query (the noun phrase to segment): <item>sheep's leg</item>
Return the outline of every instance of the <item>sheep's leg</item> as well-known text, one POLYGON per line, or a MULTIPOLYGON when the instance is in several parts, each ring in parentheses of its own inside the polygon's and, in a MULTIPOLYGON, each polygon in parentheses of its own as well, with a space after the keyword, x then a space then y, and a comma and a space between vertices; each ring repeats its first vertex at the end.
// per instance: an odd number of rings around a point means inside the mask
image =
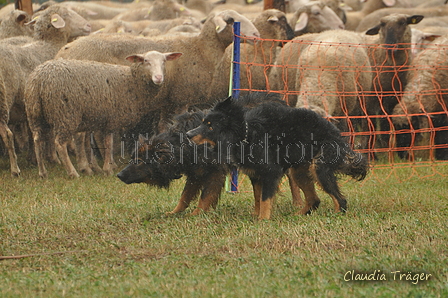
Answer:
MULTIPOLYGON (((100 167, 98 163, 97 156, 94 151, 94 150, 98 150, 96 151, 98 155, 102 156, 97 144, 96 139, 93 132, 91 132, 88 137, 87 135, 85 141, 85 147, 89 149, 87 150, 86 148, 86 153, 88 152, 88 156, 87 156, 90 168, 96 173, 98 174, 103 172, 102 168, 100 167)), ((100 135, 101 141, 103 143, 102 137, 100 135)))
POLYGON ((58 135, 55 140, 56 148, 57 152, 59 155, 61 159, 61 161, 65 168, 69 177, 72 178, 77 178, 80 176, 79 175, 73 165, 68 154, 67 146, 68 142, 67 140, 62 141, 58 135))
POLYGON ((48 174, 46 169, 45 167, 44 160, 42 135, 40 130, 37 130, 33 132, 33 137, 34 149, 36 157, 36 161, 38 166, 39 172, 39 176, 42 178, 47 178, 48 174))
POLYGON ((89 164, 86 153, 85 140, 86 133, 85 132, 81 132, 76 134, 74 139, 75 145, 75 152, 77 161, 78 169, 80 172, 90 176, 94 173, 93 172, 89 164))
POLYGON ((17 163, 17 157, 15 152, 14 139, 12 131, 9 128, 6 122, 4 121, 0 121, 0 133, 6 147, 8 151, 10 162, 11 175, 14 176, 19 176, 20 174, 20 170, 17 163))
POLYGON ((46 160, 50 162, 51 163, 57 164, 61 164, 61 161, 60 161, 56 150, 54 136, 54 132, 52 128, 51 128, 47 131, 43 132, 42 137, 43 137, 45 141, 45 145, 46 151, 45 149, 46 160))
POLYGON ((113 157, 113 134, 111 133, 106 135, 104 139, 105 151, 104 161, 103 168, 105 175, 106 175, 110 176, 114 174, 114 169, 115 169, 113 157))

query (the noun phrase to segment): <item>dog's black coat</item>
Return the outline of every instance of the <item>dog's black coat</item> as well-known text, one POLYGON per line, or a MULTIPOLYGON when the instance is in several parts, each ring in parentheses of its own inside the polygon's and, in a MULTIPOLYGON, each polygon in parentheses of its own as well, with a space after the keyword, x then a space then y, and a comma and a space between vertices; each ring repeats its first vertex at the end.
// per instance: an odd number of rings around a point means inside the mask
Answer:
MULTIPOLYGON (((368 169, 367 160, 361 155, 352 151, 349 145, 342 137, 339 130, 332 124, 311 110, 291 108, 275 102, 266 102, 249 110, 230 97, 224 101, 217 104, 206 116, 200 126, 187 132, 187 137, 198 144, 208 143, 214 147, 215 151, 230 157, 231 162, 237 165, 248 174, 253 184, 261 186, 262 191, 261 198, 262 202, 272 198, 276 191, 281 178, 289 168, 308 168, 322 187, 324 191, 331 195, 342 211, 346 210, 346 201, 339 189, 336 174, 343 174, 349 175, 358 180, 362 180, 366 176, 368 169)), ((306 213, 317 207, 313 202, 313 206, 306 206, 306 213)))
POLYGON ((119 179, 128 184, 135 183, 146 183, 153 186, 168 188, 172 181, 185 175, 187 179, 184 189, 177 206, 171 213, 177 213, 185 210, 201 191, 201 200, 197 209, 192 213, 198 213, 202 210, 206 211, 216 205, 224 184, 226 175, 229 171, 228 166, 211 161, 210 156, 206 151, 210 150, 205 146, 197 146, 188 141, 185 134, 188 130, 200 124, 204 116, 202 111, 184 113, 176 117, 172 126, 165 132, 161 133, 146 141, 142 141, 138 149, 134 152, 133 157, 129 164, 117 175, 119 179))
MULTIPOLYGON (((128 165, 117 175, 119 179, 128 184, 135 183, 145 183, 158 187, 168 188, 172 181, 185 175, 187 179, 185 186, 177 207, 171 213, 182 212, 198 194, 202 192, 198 208, 192 213, 197 213, 201 210, 205 211, 216 205, 225 181, 225 176, 230 172, 230 164, 225 162, 207 146, 199 146, 190 142, 186 137, 186 132, 201 124, 206 111, 196 110, 176 116, 168 130, 153 137, 149 140, 140 140, 140 146, 133 154, 132 158, 128 165)), ((239 102, 246 108, 251 108, 265 101, 274 101, 280 104, 285 104, 277 95, 266 95, 264 96, 248 96, 239 102)))

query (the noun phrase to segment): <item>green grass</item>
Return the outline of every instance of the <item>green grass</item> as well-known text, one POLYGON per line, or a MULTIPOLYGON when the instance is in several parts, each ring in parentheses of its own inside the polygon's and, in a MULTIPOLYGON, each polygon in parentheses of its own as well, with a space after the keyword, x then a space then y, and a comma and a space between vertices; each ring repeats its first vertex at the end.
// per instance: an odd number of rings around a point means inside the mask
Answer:
MULTIPOLYGON (((2 164, 0 175, 0 256, 65 252, 60 254, 39 255, 18 259, 0 260, 0 297, 448 297, 448 185, 446 176, 430 175, 435 172, 448 173, 448 167, 443 165, 430 169, 421 168, 418 176, 415 169, 400 169, 375 171, 364 183, 342 182, 341 186, 348 199, 349 209, 346 215, 335 214, 331 199, 319 191, 322 202, 320 209, 309 216, 296 216, 288 191, 282 191, 278 197, 272 220, 260 222, 251 216, 253 204, 252 192, 246 191, 237 194, 223 193, 217 210, 194 217, 185 213, 173 216, 165 216, 176 205, 184 180, 177 181, 169 191, 151 188, 144 185, 126 185, 114 177, 82 177, 76 180, 67 179, 61 167, 50 167, 48 180, 38 179, 35 167, 24 168, 21 178, 10 178, 6 163, 2 164), (387 281, 343 281, 353 269, 357 273, 371 274, 379 270, 386 275, 387 281), (417 282, 393 280, 393 271, 431 274, 429 280, 417 282)), ((249 190, 246 178, 243 182, 244 190, 249 190)))

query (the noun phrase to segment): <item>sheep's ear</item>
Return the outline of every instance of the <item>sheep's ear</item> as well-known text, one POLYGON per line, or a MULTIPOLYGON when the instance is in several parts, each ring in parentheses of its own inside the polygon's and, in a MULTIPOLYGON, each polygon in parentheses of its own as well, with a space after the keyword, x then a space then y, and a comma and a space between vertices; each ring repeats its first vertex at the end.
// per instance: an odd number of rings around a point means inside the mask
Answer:
POLYGON ((20 23, 26 20, 27 16, 28 16, 27 13, 23 12, 22 12, 16 17, 15 21, 18 23, 20 23))
POLYGON ((65 22, 63 18, 59 15, 57 14, 53 14, 51 17, 51 23, 53 27, 59 29, 65 27, 65 22))
POLYGON ((422 15, 414 15, 407 18, 407 24, 417 24, 425 17, 422 15))
POLYGON ((35 17, 30 21, 24 24, 24 25, 28 26, 29 25, 34 25, 37 21, 40 16, 37 16, 35 17))
POLYGON ((267 21, 270 22, 278 22, 279 20, 277 16, 270 16, 267 21))
POLYGON ((294 30, 295 32, 303 30, 306 27, 308 23, 309 17, 307 13, 301 13, 295 25, 294 30))
POLYGON ((213 21, 216 27, 216 32, 219 33, 223 31, 226 27, 227 26, 227 22, 225 21, 223 17, 218 15, 213 18, 213 21))
POLYGON ((98 15, 98 13, 92 10, 87 9, 86 11, 85 9, 85 13, 89 16, 94 16, 98 15))
POLYGON ((367 35, 374 35, 378 34, 380 29, 381 25, 378 25, 374 27, 369 29, 364 33, 367 35))
POLYGON ((174 60, 178 58, 184 54, 179 52, 174 52, 172 53, 165 53, 166 60, 169 61, 174 60))
POLYGON ((423 38, 422 36, 423 40, 431 42, 438 38, 439 38, 443 35, 438 34, 424 33, 423 38))
POLYGON ((131 55, 126 57, 126 60, 132 63, 139 62, 144 62, 144 56, 135 54, 136 55, 131 55))
POLYGON ((386 5, 388 7, 394 6, 396 4, 396 0, 383 0, 384 5, 386 5))

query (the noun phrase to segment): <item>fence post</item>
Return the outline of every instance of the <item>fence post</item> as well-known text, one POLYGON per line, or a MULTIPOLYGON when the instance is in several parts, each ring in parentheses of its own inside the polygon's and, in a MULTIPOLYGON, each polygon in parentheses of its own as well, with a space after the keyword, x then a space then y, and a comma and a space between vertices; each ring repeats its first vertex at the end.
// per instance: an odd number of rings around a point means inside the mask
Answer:
MULTIPOLYGON (((233 26, 234 34, 233 48, 232 61, 230 69, 229 96, 230 94, 234 98, 239 98, 240 80, 240 22, 235 22, 233 26)), ((235 192, 238 191, 238 172, 236 168, 231 170, 231 176, 230 187, 227 187, 228 191, 230 189, 231 192, 235 192)))

